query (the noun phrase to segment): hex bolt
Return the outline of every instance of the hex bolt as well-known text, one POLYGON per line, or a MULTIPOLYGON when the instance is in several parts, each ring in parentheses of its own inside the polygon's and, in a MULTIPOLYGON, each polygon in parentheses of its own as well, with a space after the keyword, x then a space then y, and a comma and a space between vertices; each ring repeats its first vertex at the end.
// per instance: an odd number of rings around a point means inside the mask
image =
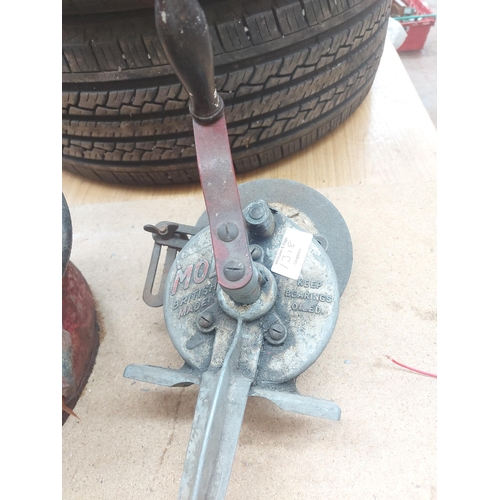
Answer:
POLYGON ((250 248, 250 252, 252 260, 256 261, 260 259, 262 256, 262 249, 260 246, 256 245, 251 245, 250 248))
POLYGON ((269 328, 268 333, 268 339, 271 343, 276 344, 282 343, 286 337, 287 331, 286 327, 280 322, 276 322, 269 328))
POLYGON ((198 319, 198 325, 203 329, 208 329, 212 327, 214 322, 214 317, 212 313, 210 312, 206 312, 206 311, 201 313, 198 319))
POLYGON ((263 200, 258 200, 247 205, 243 213, 246 223, 251 235, 260 239, 269 237, 273 235, 275 228, 275 220, 272 212, 267 203, 263 200))
POLYGON ((225 242, 229 242, 234 240, 237 236, 239 231, 237 225, 232 222, 227 222, 220 225, 217 230, 217 235, 219 239, 225 242))
POLYGON ((244 276, 245 272, 245 266, 240 262, 234 261, 230 261, 225 264, 223 271, 225 278, 230 281, 234 282, 240 280, 244 276))

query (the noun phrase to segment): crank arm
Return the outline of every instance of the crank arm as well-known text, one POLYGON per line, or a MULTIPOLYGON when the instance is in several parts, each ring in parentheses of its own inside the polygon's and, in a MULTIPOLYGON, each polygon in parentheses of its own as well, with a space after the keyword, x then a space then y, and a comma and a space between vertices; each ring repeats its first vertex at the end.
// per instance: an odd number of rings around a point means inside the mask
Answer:
POLYGON ((260 288, 258 284, 258 274, 252 262, 249 246, 245 220, 243 216, 232 160, 225 118, 223 114, 217 121, 209 125, 202 125, 193 120, 193 127, 199 173, 208 216, 218 282, 230 297, 240 303, 250 304, 259 298, 260 288))
POLYGON ((249 250, 248 237, 235 176, 222 101, 215 87, 213 49, 204 12, 197 0, 155 0, 155 12, 156 26, 160 41, 172 67, 189 95, 189 108, 193 121, 193 128, 199 174, 208 216, 218 283, 232 299, 239 303, 250 304, 256 301, 260 294, 257 271, 253 265, 249 250))

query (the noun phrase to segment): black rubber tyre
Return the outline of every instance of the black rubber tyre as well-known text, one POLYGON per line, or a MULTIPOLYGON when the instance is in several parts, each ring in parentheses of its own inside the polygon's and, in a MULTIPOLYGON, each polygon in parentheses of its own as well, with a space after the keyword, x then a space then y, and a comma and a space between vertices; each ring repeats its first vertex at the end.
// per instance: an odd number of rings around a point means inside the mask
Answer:
POLYGON ((62 11, 63 15, 67 15, 95 13, 117 12, 121 11, 142 9, 154 7, 154 0, 62 0, 62 11))
MULTIPOLYGON (((248 171, 268 164, 307 147, 335 128, 355 111, 367 94, 372 84, 383 49, 391 0, 201 0, 210 28, 215 58, 216 85, 225 103, 226 118, 236 172, 248 171)), ((63 168, 91 179, 108 182, 132 184, 167 184, 197 181, 198 177, 190 116, 187 109, 187 95, 169 66, 156 35, 153 10, 145 9, 123 12, 63 17, 63 168)))

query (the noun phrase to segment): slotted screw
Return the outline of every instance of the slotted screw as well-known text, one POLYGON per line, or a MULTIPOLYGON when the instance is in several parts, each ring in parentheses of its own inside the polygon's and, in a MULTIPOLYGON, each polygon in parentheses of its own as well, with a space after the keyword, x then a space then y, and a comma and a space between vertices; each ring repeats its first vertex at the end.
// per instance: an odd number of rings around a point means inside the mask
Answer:
POLYGON ((225 276, 227 280, 232 281, 237 281, 241 279, 244 275, 245 271, 245 266, 241 262, 233 261, 229 261, 224 267, 223 271, 225 276))
POLYGON ((276 345, 282 343, 285 339, 287 334, 287 330, 285 326, 280 322, 276 322, 268 329, 267 336, 267 340, 271 343, 276 345))
POLYGON ((206 329, 211 328, 214 322, 214 317, 212 313, 208 312, 202 312, 198 320, 198 323, 201 328, 206 329))
POLYGON ((255 261, 260 259, 262 255, 262 249, 261 247, 256 245, 252 245, 250 248, 251 259, 255 261))
POLYGON ((234 240, 238 234, 238 228, 235 224, 231 222, 227 222, 220 225, 217 230, 217 235, 219 239, 225 242, 229 242, 234 240))

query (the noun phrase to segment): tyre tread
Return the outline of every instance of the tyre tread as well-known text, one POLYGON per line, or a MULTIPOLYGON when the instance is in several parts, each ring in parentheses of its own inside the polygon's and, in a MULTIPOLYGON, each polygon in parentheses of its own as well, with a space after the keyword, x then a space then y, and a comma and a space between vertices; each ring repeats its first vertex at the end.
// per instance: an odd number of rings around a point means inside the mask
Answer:
MULTIPOLYGON (((290 155, 310 145, 344 121, 361 103, 372 84, 384 46, 390 4, 389 0, 233 0, 230 8, 212 12, 214 21, 210 28, 214 52, 227 61, 216 66, 216 87, 224 100, 228 132, 236 173, 261 167, 290 155), (293 40, 298 33, 308 34, 285 50, 262 51, 267 44, 282 43, 283 38, 293 40), (235 62, 229 57, 236 53, 246 54, 250 50, 250 56, 235 62)), ((122 22, 111 33, 104 30, 109 20, 94 23, 89 30, 70 23, 65 31, 66 46, 63 50, 63 74, 73 78, 80 71, 80 83, 67 81, 63 85, 63 133, 62 140, 63 168, 79 175, 104 182, 141 185, 174 184, 198 181, 191 117, 188 111, 188 95, 174 75, 169 75, 167 62, 158 39, 141 16, 118 13, 115 17, 122 22), (109 79, 105 82, 93 81, 96 71, 109 79), (113 75, 128 72, 127 78, 113 81, 113 75), (162 76, 150 76, 153 68, 158 68, 162 76), (140 78, 134 77, 134 70, 141 70, 140 78), (124 26, 128 24, 131 28, 125 35, 124 26)))

